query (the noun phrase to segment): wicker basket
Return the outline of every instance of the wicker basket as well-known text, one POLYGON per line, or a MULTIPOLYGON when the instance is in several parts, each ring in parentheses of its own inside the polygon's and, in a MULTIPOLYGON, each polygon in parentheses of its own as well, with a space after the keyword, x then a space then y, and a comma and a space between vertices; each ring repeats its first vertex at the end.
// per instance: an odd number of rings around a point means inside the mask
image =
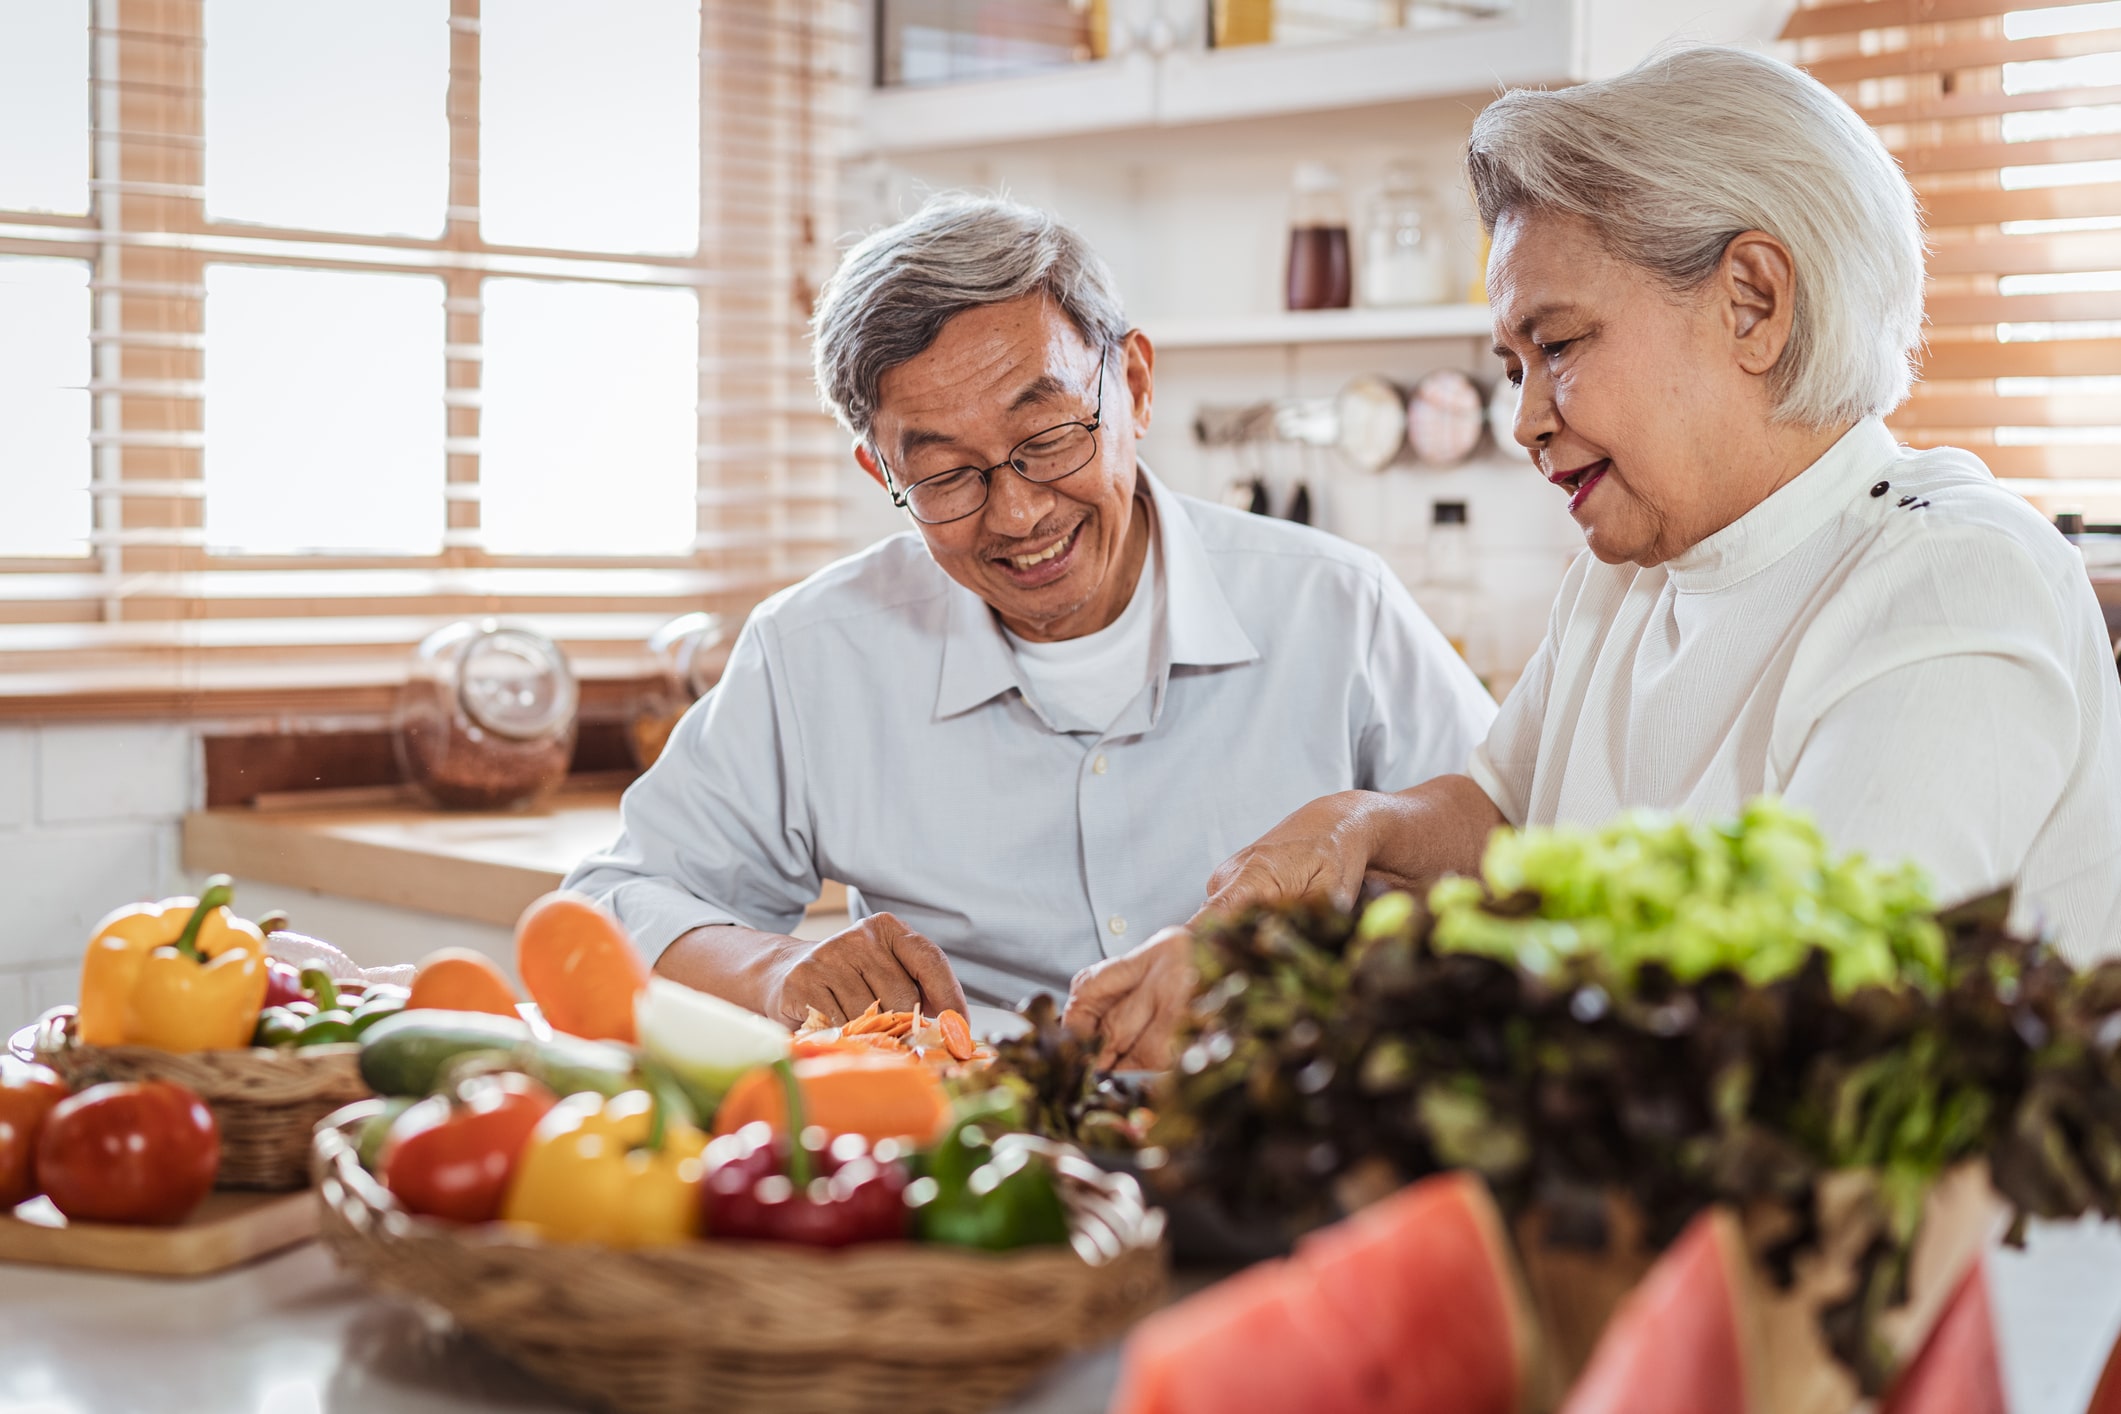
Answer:
POLYGON ((72 1089, 109 1081, 167 1080, 198 1093, 214 1114, 222 1152, 215 1186, 230 1189, 281 1190, 301 1188, 309 1181, 311 1138, 317 1122, 348 1103, 371 1096, 358 1071, 358 1044, 325 1045, 291 1050, 256 1048, 179 1053, 138 1046, 98 1047, 80 1044, 73 1035, 74 1009, 65 1006, 46 1013, 35 1029, 35 1059, 53 1068, 72 1089))
POLYGON ((1100 1171, 1072 1153, 1058 1160, 1075 1246, 993 1254, 910 1244, 879 1244, 832 1251, 780 1244, 704 1241, 642 1252, 553 1244, 502 1225, 463 1227, 406 1214, 357 1160, 352 1133, 381 1104, 374 1101, 349 1107, 317 1128, 314 1151, 323 1237, 340 1263, 374 1283, 438 1306, 463 1327, 539 1377, 610 1409, 658 1414, 804 1411, 808 1414, 902 1414, 909 1407, 938 1414, 973 1414, 1005 1399, 1060 1356, 1114 1337, 1164 1299, 1166 1276, 1161 1214, 1144 1206, 1133 1179, 1100 1171))

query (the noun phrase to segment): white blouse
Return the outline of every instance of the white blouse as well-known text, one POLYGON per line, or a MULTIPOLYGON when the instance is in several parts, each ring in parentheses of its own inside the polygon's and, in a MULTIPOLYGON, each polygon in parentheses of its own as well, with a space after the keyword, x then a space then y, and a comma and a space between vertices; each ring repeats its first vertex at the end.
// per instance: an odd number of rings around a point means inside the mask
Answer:
POLYGON ((1660 566, 1604 565, 1585 552, 1566 575, 1545 640, 1472 760, 1471 773, 1512 824, 1598 823, 1629 807, 1664 808, 1698 820, 1730 817, 1749 796, 1771 791, 1812 812, 1836 848, 1920 863, 1945 903, 2015 882, 2020 926, 2045 926, 2074 961, 2121 953, 2121 685, 2099 607, 2077 551, 1967 451, 1903 449, 1875 417, 1857 424, 1812 466, 1732 525, 1660 566))

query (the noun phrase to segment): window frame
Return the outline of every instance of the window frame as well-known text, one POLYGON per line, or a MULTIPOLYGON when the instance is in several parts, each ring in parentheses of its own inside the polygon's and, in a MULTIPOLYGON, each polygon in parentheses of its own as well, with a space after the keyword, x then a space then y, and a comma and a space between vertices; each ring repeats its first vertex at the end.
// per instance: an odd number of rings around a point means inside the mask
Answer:
POLYGON ((0 559, 0 715, 211 713, 232 705, 366 712, 382 709, 422 628, 469 615, 503 614, 554 633, 585 679, 636 679, 646 671, 645 637, 659 621, 702 607, 733 616, 840 552, 838 462, 847 451, 811 391, 807 355, 808 294, 827 270, 834 155, 851 122, 856 31, 850 0, 703 0, 701 23, 701 235, 691 256, 645 255, 487 244, 478 229, 479 0, 449 0, 449 184, 446 228, 431 239, 324 232, 207 219, 204 193, 203 0, 90 0, 91 213, 81 217, 0 210, 0 252, 87 260, 92 275, 92 545, 86 558, 0 559), (445 544, 435 555, 234 555, 210 551, 203 538, 204 269, 216 262, 429 275, 444 282, 445 544), (692 552, 673 555, 494 555, 478 543, 481 287, 487 275, 688 287, 700 297, 696 531, 692 552), (718 150, 724 139, 762 145, 776 170, 760 171, 718 150))

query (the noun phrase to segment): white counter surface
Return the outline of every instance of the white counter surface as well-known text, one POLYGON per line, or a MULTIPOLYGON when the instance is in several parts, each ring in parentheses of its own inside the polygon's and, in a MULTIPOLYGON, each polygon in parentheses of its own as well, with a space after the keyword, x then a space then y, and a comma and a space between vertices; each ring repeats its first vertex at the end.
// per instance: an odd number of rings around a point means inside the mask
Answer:
MULTIPOLYGON (((17 1266, 0 1267, 0 1414, 443 1414, 509 1414, 580 1409, 468 1339, 431 1327, 411 1305, 370 1294, 334 1269, 323 1247, 313 1243, 217 1277, 184 1281, 120 1277, 17 1266)), ((1991 1279, 2013 1408, 2017 1414, 2080 1414, 2121 1321, 2121 1228, 2081 1226, 2036 1229, 2028 1251, 1991 1257, 1991 1279)), ((1113 1362, 1093 1356, 1017 1406, 1021 1414, 1094 1414, 1109 1387, 1113 1362)))

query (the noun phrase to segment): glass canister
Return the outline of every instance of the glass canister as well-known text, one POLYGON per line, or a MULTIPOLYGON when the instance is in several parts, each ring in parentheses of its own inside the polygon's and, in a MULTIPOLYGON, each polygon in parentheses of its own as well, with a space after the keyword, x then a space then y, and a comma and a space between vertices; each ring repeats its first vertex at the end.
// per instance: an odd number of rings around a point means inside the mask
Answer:
POLYGON ((672 620, 649 638, 647 647, 659 670, 656 680, 638 698, 629 728, 629 748, 638 767, 644 771, 656 762, 681 717, 714 686, 720 672, 717 651, 726 640, 725 623, 720 615, 695 611, 672 620))
POLYGON ((1398 307, 1442 303, 1453 298, 1452 278, 1433 215, 1433 208, 1411 165, 1393 162, 1386 170, 1383 186, 1371 204, 1364 229, 1359 270, 1363 305, 1375 307, 1398 307))
POLYGON ((1338 172, 1326 163, 1305 161, 1296 167, 1287 264, 1286 307, 1291 311, 1348 308, 1352 293, 1347 205, 1338 172))
POLYGON ((449 808, 495 810, 525 804, 559 785, 566 776, 574 745, 579 694, 576 680, 559 646, 537 633, 490 619, 460 621, 432 633, 419 645, 399 701, 396 724, 396 749, 407 778, 433 802, 449 808))

